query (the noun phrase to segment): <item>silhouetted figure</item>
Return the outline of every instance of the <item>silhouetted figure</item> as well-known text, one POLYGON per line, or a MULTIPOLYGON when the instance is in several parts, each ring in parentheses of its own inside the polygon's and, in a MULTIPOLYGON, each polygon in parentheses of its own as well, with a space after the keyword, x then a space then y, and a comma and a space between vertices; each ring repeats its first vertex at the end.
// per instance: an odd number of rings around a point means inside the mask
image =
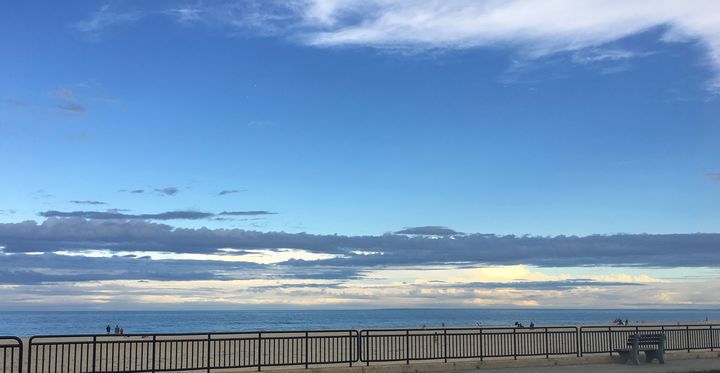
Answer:
POLYGON ((114 331, 115 334, 118 335, 120 334, 120 328, 118 324, 116 324, 114 331))
POLYGON ((531 322, 530 324, 530 328, 534 328, 535 326, 534 322, 531 322))
POLYGON ((110 334, 111 332, 111 328, 110 324, 106 324, 105 331, 106 329, 106 334, 110 334))

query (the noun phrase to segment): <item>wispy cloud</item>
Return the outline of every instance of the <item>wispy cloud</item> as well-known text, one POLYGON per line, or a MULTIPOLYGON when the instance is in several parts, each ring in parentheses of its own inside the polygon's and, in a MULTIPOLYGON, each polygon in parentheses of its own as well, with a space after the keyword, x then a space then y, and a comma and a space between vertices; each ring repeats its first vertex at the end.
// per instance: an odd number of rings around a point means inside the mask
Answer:
POLYGON ((82 105, 75 103, 65 103, 63 104, 56 105, 56 108, 64 112, 73 113, 82 113, 88 110, 82 105))
POLYGON ((77 101, 77 98, 74 92, 70 89, 66 87, 60 87, 55 90, 52 91, 47 94, 51 97, 59 99, 66 101, 77 101))
POLYGON ((260 210, 256 210, 254 211, 224 211, 219 214, 220 215, 231 216, 248 216, 269 215, 273 215, 278 213, 268 211, 260 210))
POLYGON ((87 108, 79 102, 78 98, 74 91, 66 87, 61 87, 48 93, 49 96, 56 99, 62 101, 54 107, 62 112, 69 113, 82 113, 88 110, 87 108))
POLYGON ((179 188, 175 187, 164 187, 166 188, 156 189, 155 188, 155 192, 159 193, 160 195, 167 196, 173 196, 179 193, 179 188))
POLYGON ((653 54, 650 52, 638 52, 629 50, 619 49, 589 48, 573 53, 571 59, 574 62, 580 64, 589 64, 605 62, 613 62, 622 61, 635 58, 649 56, 653 54))
POLYGON ((68 202, 75 204, 92 205, 106 205, 107 203, 105 202, 93 200, 72 200, 68 202))
POLYGON ((720 173, 706 173, 705 176, 707 179, 720 182, 720 173))
POLYGON ((438 226, 423 226, 421 227, 409 227, 399 231, 396 231, 395 234, 413 235, 434 236, 447 236, 462 235, 463 233, 454 230, 446 227, 438 226))
POLYGON ((73 211, 67 212, 52 210, 40 212, 39 215, 45 217, 52 217, 69 218, 73 217, 78 218, 104 220, 122 220, 129 219, 152 220, 196 220, 209 218, 216 215, 211 213, 196 211, 171 211, 153 214, 129 214, 121 213, 116 210, 103 212, 99 211, 73 211))
MULTIPOLYGON (((266 211, 224 211, 218 214, 207 212, 187 210, 172 211, 150 214, 129 214, 121 212, 127 210, 111 209, 106 211, 63 211, 51 210, 40 212, 39 215, 48 218, 77 218, 101 220, 196 220, 213 218, 223 220, 223 216, 253 216, 272 215, 277 213, 266 211)), ((106 203, 98 201, 71 201, 71 203, 94 205, 102 205, 106 203)))
POLYGON ((143 17, 143 13, 136 11, 117 11, 111 8, 110 4, 106 4, 98 10, 94 12, 87 18, 74 24, 73 28, 81 32, 89 33, 97 36, 102 29, 119 24, 131 23, 137 21, 143 17))
POLYGON ((223 196, 225 195, 239 193, 247 190, 243 190, 232 189, 230 190, 223 190, 217 193, 218 196, 223 196))

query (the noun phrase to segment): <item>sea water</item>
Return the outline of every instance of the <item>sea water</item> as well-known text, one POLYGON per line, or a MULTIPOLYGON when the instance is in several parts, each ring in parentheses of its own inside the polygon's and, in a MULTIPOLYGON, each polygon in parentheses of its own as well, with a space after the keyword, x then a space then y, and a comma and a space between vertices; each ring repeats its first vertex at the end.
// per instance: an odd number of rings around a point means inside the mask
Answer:
POLYGON ((576 325, 607 324, 617 318, 628 319, 632 326, 636 323, 702 323, 705 319, 720 320, 720 309, 607 309, 599 310, 577 309, 376 309, 372 310, 247 310, 225 311, 20 311, 0 312, 0 335, 27 336, 49 334, 89 334, 104 333, 106 324, 122 326, 125 333, 164 333, 289 330, 361 329, 378 328, 406 328, 450 326, 508 326, 518 322, 528 325, 532 322, 536 325, 576 325))

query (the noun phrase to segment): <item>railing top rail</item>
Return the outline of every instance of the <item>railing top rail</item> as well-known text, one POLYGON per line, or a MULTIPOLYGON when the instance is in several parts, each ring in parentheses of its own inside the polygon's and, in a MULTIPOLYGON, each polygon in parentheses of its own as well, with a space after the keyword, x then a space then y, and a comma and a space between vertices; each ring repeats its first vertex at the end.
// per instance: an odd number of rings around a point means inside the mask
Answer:
POLYGON ((564 329, 570 331, 578 330, 576 326, 548 326, 536 325, 533 327, 491 327, 493 326, 485 327, 444 327, 436 328, 438 327, 420 328, 397 328, 375 329, 364 329, 360 331, 361 333, 376 332, 404 332, 411 331, 409 332, 419 331, 468 331, 491 330, 517 330, 528 331, 532 330, 539 331, 543 331, 546 329, 564 329))
POLYGON ((21 345, 22 344, 22 340, 18 337, 14 336, 1 336, 0 334, 0 341, 3 340, 13 340, 17 342, 21 345))
POLYGON ((580 326, 580 330, 590 328, 626 328, 630 329, 639 328, 650 328, 657 327, 655 328, 688 327, 720 327, 720 324, 714 323, 704 323, 702 324, 646 324, 624 325, 584 325, 580 326))
POLYGON ((256 335, 260 334, 264 335, 277 334, 293 334, 318 333, 352 333, 357 334, 359 330, 349 329, 342 330, 334 329, 326 330, 307 330, 267 331, 249 331, 227 332, 214 332, 168 333, 135 333, 113 334, 66 334, 44 335, 37 335, 30 337, 30 340, 36 339, 85 337, 83 338, 98 337, 106 338, 111 337, 183 337, 216 336, 239 335, 256 335))

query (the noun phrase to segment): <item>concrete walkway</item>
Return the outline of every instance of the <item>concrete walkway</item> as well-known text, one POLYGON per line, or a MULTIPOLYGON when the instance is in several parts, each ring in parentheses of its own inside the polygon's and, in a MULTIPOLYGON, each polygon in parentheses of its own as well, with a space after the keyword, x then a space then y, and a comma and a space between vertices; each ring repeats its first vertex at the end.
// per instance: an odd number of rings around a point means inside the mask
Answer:
MULTIPOLYGON (((533 367, 491 368, 483 368, 482 371, 489 371, 493 373, 509 373, 513 372, 528 373, 569 373, 573 372, 594 373, 619 373, 630 372, 634 373, 643 372, 663 373, 710 372, 720 372, 720 358, 710 358, 706 359, 693 359, 666 361, 665 365, 655 363, 636 366, 630 364, 626 365, 615 363, 576 365, 533 367)), ((452 373, 467 373, 481 371, 476 369, 470 370, 456 370, 450 372, 452 373)))

